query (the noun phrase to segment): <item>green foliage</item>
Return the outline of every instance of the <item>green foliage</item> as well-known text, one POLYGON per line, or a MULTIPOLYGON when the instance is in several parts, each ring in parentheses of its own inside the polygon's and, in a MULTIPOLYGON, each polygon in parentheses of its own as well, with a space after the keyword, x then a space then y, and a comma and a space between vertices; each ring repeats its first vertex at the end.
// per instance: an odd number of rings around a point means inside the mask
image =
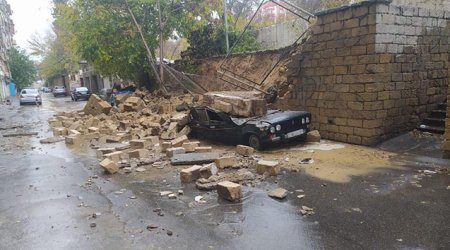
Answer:
MULTIPOLYGON (((55 23, 66 31, 66 35, 63 40, 80 58, 86 60, 101 74, 107 76, 117 76, 124 79, 140 82, 153 73, 146 58, 146 52, 145 48, 123 0, 75 0, 65 4, 57 5, 55 13, 55 23)), ((161 0, 161 4, 163 28, 163 40, 174 36, 175 29, 179 35, 201 24, 195 20, 200 11, 206 11, 209 7, 205 5, 200 6, 201 0, 175 1, 161 0)), ((155 51, 159 46, 158 40, 160 35, 160 30, 158 16, 158 11, 156 7, 156 0, 129 0, 130 7, 142 29, 146 41, 151 50, 155 51)))
MULTIPOLYGON (((210 23, 191 32, 188 36, 188 41, 190 46, 184 54, 190 57, 197 59, 227 54, 226 48, 225 31, 224 25, 217 25, 210 23)), ((242 32, 229 32, 229 37, 230 47, 234 45, 232 52, 237 53, 255 51, 261 48, 260 44, 257 40, 257 35, 255 31, 250 28, 245 32, 239 41, 242 32)))
POLYGON ((18 89, 24 88, 25 87, 30 86, 36 77, 36 69, 33 63, 25 51, 17 47, 13 47, 8 51, 9 65, 12 77, 18 89))

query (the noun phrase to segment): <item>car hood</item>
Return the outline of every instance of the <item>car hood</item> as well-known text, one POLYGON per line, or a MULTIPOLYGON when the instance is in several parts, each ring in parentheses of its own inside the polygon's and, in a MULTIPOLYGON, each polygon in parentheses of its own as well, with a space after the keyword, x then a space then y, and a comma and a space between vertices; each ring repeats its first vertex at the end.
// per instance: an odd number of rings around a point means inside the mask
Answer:
POLYGON ((309 115, 309 113, 304 111, 287 111, 273 110, 269 110, 267 114, 268 115, 258 117, 244 118, 238 118, 232 117, 232 121, 238 125, 241 125, 245 123, 250 123, 257 124, 255 123, 265 122, 270 123, 272 124, 277 123, 297 117, 307 115, 309 115))

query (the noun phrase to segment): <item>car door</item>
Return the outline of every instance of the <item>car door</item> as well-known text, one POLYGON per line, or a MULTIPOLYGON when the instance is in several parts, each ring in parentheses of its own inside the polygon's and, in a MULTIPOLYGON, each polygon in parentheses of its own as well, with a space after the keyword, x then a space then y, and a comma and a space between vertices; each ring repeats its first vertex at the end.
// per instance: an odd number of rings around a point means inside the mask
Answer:
POLYGON ((191 109, 190 116, 190 121, 189 125, 193 132, 199 135, 203 136, 208 137, 209 133, 206 132, 209 128, 209 121, 208 117, 206 113, 206 109, 202 107, 200 107, 198 108, 191 109))

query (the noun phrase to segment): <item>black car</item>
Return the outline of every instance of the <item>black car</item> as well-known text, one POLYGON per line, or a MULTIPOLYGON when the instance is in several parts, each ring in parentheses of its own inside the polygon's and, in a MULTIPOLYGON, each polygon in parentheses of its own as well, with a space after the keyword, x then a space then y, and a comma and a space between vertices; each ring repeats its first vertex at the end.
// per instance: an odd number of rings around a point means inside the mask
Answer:
POLYGON ((190 110, 189 125, 193 134, 204 137, 208 139, 224 142, 229 142, 237 144, 245 144, 257 149, 262 149, 266 146, 295 139, 305 139, 310 127, 311 119, 311 113, 300 111, 289 111, 269 110, 266 116, 246 118, 237 118, 223 112, 207 107, 195 107, 190 110))
POLYGON ((75 87, 77 88, 72 89, 71 94, 71 98, 73 101, 84 100, 88 100, 90 97, 91 93, 88 88, 84 87, 75 87))

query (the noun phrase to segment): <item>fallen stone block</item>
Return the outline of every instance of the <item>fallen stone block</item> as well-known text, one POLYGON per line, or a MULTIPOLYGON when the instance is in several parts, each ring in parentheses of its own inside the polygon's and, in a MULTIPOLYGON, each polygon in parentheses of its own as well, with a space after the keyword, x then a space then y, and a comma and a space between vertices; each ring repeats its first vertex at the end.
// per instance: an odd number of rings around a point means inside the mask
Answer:
POLYGON ((191 133, 191 128, 189 126, 185 126, 178 134, 178 136, 189 135, 190 131, 191 133))
POLYGON ((61 127, 57 127, 53 129, 53 135, 56 136, 63 136, 68 135, 68 131, 67 128, 61 127))
POLYGON ((175 122, 171 122, 167 130, 161 134, 161 138, 163 139, 170 140, 175 139, 178 133, 177 132, 177 123, 175 122))
POLYGON ((96 153, 98 158, 100 158, 104 157, 105 154, 107 154, 115 152, 115 149, 113 148, 100 148, 98 149, 97 149, 96 153))
POLYGON ((145 158, 149 155, 149 151, 144 149, 136 149, 138 150, 133 150, 129 152, 128 151, 128 155, 130 159, 138 159, 145 158))
POLYGON ((307 133, 306 141, 309 142, 320 142, 321 140, 321 136, 319 132, 320 131, 314 130, 307 133))
POLYGON ((215 162, 213 161, 219 157, 219 153, 187 153, 189 154, 184 154, 174 155, 171 159, 171 164, 174 165, 192 165, 210 163, 215 162))
POLYGON ((207 153, 212 152, 212 147, 208 146, 209 147, 196 147, 195 150, 196 153, 207 153))
POLYGON ((285 189, 281 188, 277 188, 273 190, 268 193, 269 196, 273 198, 279 199, 283 199, 288 195, 288 191, 285 189))
POLYGON ((243 156, 248 156, 246 157, 253 155, 255 151, 255 149, 251 147, 243 145, 238 145, 236 148, 236 153, 237 153, 243 156))
POLYGON ((79 137, 76 135, 70 135, 65 138, 65 143, 67 144, 71 144, 71 145, 75 144, 79 144, 80 142, 80 137, 79 137))
POLYGON ((148 142, 150 146, 155 146, 153 145, 159 144, 159 137, 157 136, 148 136, 141 139, 148 141, 146 142, 148 142))
POLYGON ((99 132, 99 128, 95 127, 89 127, 88 130, 89 133, 95 133, 99 132))
POLYGON ((258 161, 256 170, 258 174, 263 174, 267 172, 268 173, 273 176, 277 175, 278 174, 280 170, 279 164, 277 161, 273 161, 262 160, 258 161))
POLYGON ((217 191, 219 196, 224 199, 232 202, 239 201, 242 199, 242 194, 241 185, 239 184, 228 181, 222 181, 224 182, 219 182, 217 185, 217 191))
POLYGON ((115 100, 117 105, 125 103, 130 96, 129 94, 122 94, 120 95, 116 95, 115 100))
POLYGON ((107 158, 116 163, 117 163, 122 160, 122 156, 123 152, 119 151, 115 152, 109 153, 103 155, 104 158, 107 158))
POLYGON ((211 106, 215 109, 226 113, 231 113, 233 110, 233 106, 229 103, 219 100, 215 100, 211 106))
POLYGON ((198 145, 201 143, 197 142, 186 142, 182 144, 182 147, 186 149, 184 150, 187 152, 195 152, 195 149, 200 146, 198 145))
POLYGON ((140 140, 132 140, 130 141, 130 145, 132 149, 146 149, 149 145, 148 141, 146 140, 142 140, 138 139, 140 140))
POLYGON ((120 142, 122 138, 119 136, 113 136, 111 135, 106 137, 106 142, 111 143, 116 143, 120 142))
POLYGON ((101 98, 94 94, 92 94, 89 99, 83 110, 84 114, 89 114, 94 116, 102 114, 109 114, 110 111, 112 107, 109 103, 101 99, 101 98))
POLYGON ((225 91, 220 92, 211 92, 204 94, 204 104, 205 104, 221 111, 234 115, 243 117, 262 116, 267 114, 267 103, 261 93, 254 91, 243 91, 237 92, 225 91))
POLYGON ((181 136, 177 138, 172 140, 171 143, 173 147, 181 147, 183 143, 184 143, 188 141, 188 137, 186 135, 182 135, 184 136, 181 136))
POLYGON ((100 162, 100 166, 109 174, 113 174, 117 172, 119 169, 119 168, 115 162, 107 158, 104 159, 104 160, 100 162))
POLYGON ((213 175, 216 175, 218 171, 217 168, 217 166, 213 163, 203 166, 200 170, 200 177, 203 178, 207 179, 213 175))
POLYGON ((172 143, 170 142, 164 142, 160 143, 161 148, 161 152, 166 152, 168 148, 171 148, 172 147, 172 143))
POLYGON ((189 183, 194 181, 200 178, 200 170, 204 167, 200 165, 194 165, 194 166, 181 170, 180 175, 180 179, 182 183, 189 183))
POLYGON ((174 115, 171 119, 171 122, 176 122, 178 126, 182 127, 186 125, 187 125, 189 116, 186 114, 182 113, 174 115))
POLYGON ((216 159, 215 162, 216 166, 220 169, 223 169, 228 167, 232 167, 238 164, 237 158, 234 156, 226 156, 216 159))
POLYGON ((63 141, 66 139, 63 137, 51 137, 49 138, 41 139, 39 142, 42 144, 49 144, 58 142, 63 141))
POLYGON ((175 155, 181 154, 185 154, 186 152, 184 148, 182 147, 175 147, 171 148, 168 148, 166 151, 166 156, 169 157, 173 157, 175 155))
POLYGON ((75 130, 71 129, 73 130, 69 130, 68 133, 70 135, 81 135, 81 133, 79 131, 75 130))

